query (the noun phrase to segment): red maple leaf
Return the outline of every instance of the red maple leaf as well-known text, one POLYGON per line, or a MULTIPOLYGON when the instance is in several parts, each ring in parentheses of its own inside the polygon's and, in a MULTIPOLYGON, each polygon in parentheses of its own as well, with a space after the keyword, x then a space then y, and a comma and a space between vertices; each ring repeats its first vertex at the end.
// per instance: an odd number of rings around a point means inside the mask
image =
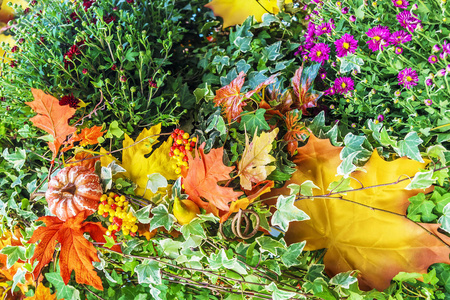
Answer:
MULTIPOLYGON (((43 267, 51 261, 58 241, 61 245, 60 258, 60 271, 63 281, 67 284, 70 278, 72 271, 75 271, 75 279, 77 283, 90 285, 100 290, 103 290, 102 282, 100 278, 94 270, 92 263, 94 261, 100 261, 98 257, 96 248, 83 235, 86 231, 95 241, 105 243, 104 234, 106 234, 106 229, 98 222, 83 222, 88 215, 88 211, 82 211, 76 216, 65 221, 62 221, 56 217, 50 216, 40 217, 37 221, 43 221, 47 227, 39 227, 33 234, 28 243, 35 243, 40 240, 31 259, 32 265, 37 259, 38 263, 33 272, 34 277, 37 279, 43 267)), ((112 249, 116 251, 120 251, 120 247, 116 245, 112 249)))
POLYGON ((212 149, 208 154, 204 154, 203 149, 195 150, 196 155, 195 159, 188 151, 189 167, 188 173, 183 175, 184 179, 183 182, 185 190, 191 200, 205 209, 211 208, 210 204, 216 208, 225 211, 229 210, 228 202, 237 200, 242 193, 233 191, 233 189, 229 187, 223 187, 218 185, 219 181, 229 180, 230 178, 229 173, 235 168, 225 166, 222 161, 223 157, 223 147, 216 149, 212 149), (202 197, 210 202, 209 203, 202 200, 202 197))
POLYGON ((312 85, 317 74, 311 71, 311 67, 306 69, 307 71, 306 73, 302 65, 299 69, 297 69, 292 80, 292 85, 294 93, 298 101, 294 103, 295 107, 301 109, 304 115, 308 115, 307 108, 316 107, 318 101, 323 93, 321 92, 317 92, 312 89, 312 85))
POLYGON ((48 143, 50 149, 53 153, 53 158, 55 158, 62 144, 68 135, 75 132, 76 128, 68 125, 68 119, 74 115, 76 109, 65 106, 60 106, 58 100, 54 97, 45 93, 41 90, 35 89, 31 89, 34 97, 34 101, 24 103, 28 105, 37 113, 37 115, 29 119, 34 125, 50 134, 54 140, 48 143))
POLYGON ((226 116, 229 123, 234 119, 238 117, 243 110, 242 108, 247 103, 243 102, 244 96, 239 93, 244 83, 245 79, 245 74, 242 70, 237 77, 228 85, 223 87, 216 91, 216 95, 213 100, 217 106, 221 105, 225 108, 226 116))

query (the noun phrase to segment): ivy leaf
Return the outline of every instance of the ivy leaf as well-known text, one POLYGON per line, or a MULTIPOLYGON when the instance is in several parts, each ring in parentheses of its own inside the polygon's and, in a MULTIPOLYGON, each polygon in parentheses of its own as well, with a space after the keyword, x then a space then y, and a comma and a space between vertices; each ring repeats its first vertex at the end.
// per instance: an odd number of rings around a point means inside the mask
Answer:
POLYGON ((150 204, 136 211, 135 215, 139 223, 145 224, 149 224, 151 220, 150 215, 150 211, 152 207, 152 205, 150 204))
POLYGON ((287 230, 291 221, 301 221, 310 219, 308 215, 307 215, 301 210, 297 208, 294 204, 296 195, 292 195, 285 197, 287 196, 280 195, 277 200, 276 208, 277 208, 273 216, 271 221, 273 226, 279 226, 283 232, 287 230))
POLYGON ((55 287, 57 299, 69 299, 76 300, 80 299, 80 292, 74 287, 70 285, 65 284, 60 274, 61 273, 55 272, 57 273, 46 273, 45 276, 48 281, 55 287))
POLYGON ((202 225, 202 224, 206 221, 198 218, 194 218, 191 222, 182 226, 180 230, 186 240, 192 235, 199 236, 205 239, 207 238, 207 237, 202 225))
POLYGON ((306 243, 304 240, 303 242, 297 243, 292 244, 288 246, 287 250, 281 255, 281 260, 285 266, 289 268, 290 267, 296 265, 300 265, 301 261, 297 259, 303 250, 304 247, 306 243))
POLYGON ((286 246, 281 243, 273 238, 268 236, 263 236, 256 238, 256 241, 260 246, 262 250, 269 252, 275 255, 277 255, 277 251, 276 248, 285 249, 286 249, 286 246))
POLYGON ((450 233, 450 203, 446 205, 443 210, 442 215, 437 222, 441 224, 441 228, 447 232, 450 233))
POLYGON ((136 266, 134 270, 138 277, 138 283, 141 284, 155 284, 157 285, 162 283, 162 279, 161 277, 159 264, 157 261, 149 260, 144 260, 142 263, 137 266, 136 266))
POLYGON ((10 154, 8 148, 5 148, 2 154, 3 158, 7 161, 12 164, 14 168, 18 171, 22 168, 26 160, 26 153, 25 149, 15 148, 14 152, 10 154))
POLYGON ((176 220, 176 218, 171 214, 169 214, 167 207, 163 204, 161 204, 156 207, 151 210, 151 211, 153 215, 152 219, 150 221, 150 227, 149 231, 152 231, 157 228, 162 227, 169 231, 172 227, 176 220))
POLYGON ((432 213, 435 206, 435 203, 426 199, 425 194, 421 193, 417 195, 409 198, 411 204, 408 208, 408 218, 414 221, 419 222, 421 221, 429 223, 436 220, 437 216, 432 213))
POLYGON ((25 282, 25 275, 27 274, 27 270, 24 268, 19 268, 14 275, 12 279, 13 283, 11 289, 14 290, 16 286, 20 283, 24 284, 25 282))
POLYGON ((166 178, 160 174, 158 173, 152 173, 154 174, 147 175, 148 180, 147 182, 147 186, 145 186, 153 192, 151 193, 155 193, 159 190, 158 189, 162 187, 162 188, 167 187, 168 183, 166 178))
POLYGON ((418 147, 423 141, 424 140, 420 139, 416 132, 409 132, 406 136, 404 140, 398 142, 398 148, 394 146, 394 150, 401 156, 406 156, 409 158, 423 163, 424 162, 420 154, 418 147))
POLYGON ((349 271, 347 272, 340 273, 331 278, 329 283, 333 285, 338 285, 336 286, 342 287, 346 289, 349 289, 351 284, 355 283, 357 282, 357 278, 351 275, 356 272, 352 271, 349 271))
POLYGON ((21 246, 5 246, 0 252, 2 254, 8 255, 7 259, 7 263, 6 265, 7 269, 9 269, 20 259, 24 261, 26 261, 25 252, 25 248, 21 246))
POLYGON ((408 190, 415 189, 424 189, 429 187, 434 183, 435 179, 431 178, 433 177, 433 170, 429 170, 431 171, 421 172, 417 172, 411 182, 404 188, 408 190))
POLYGON ((278 289, 278 288, 274 282, 272 282, 266 287, 267 291, 272 292, 272 294, 271 295, 273 300, 285 300, 290 299, 290 298, 295 296, 296 294, 295 292, 291 292, 278 289))
POLYGON ((254 113, 246 114, 242 116, 241 122, 239 128, 241 130, 247 130, 250 135, 254 135, 257 131, 258 129, 258 133, 264 130, 270 130, 270 128, 266 120, 265 119, 264 115, 266 111, 265 109, 257 109, 254 113))
POLYGON ((207 258, 209 264, 211 269, 215 270, 220 268, 223 267, 227 269, 233 270, 240 274, 247 274, 247 271, 245 269, 237 259, 236 257, 229 259, 226 254, 224 249, 222 249, 216 254, 217 253, 212 253, 210 257, 207 258))
POLYGON ((60 106, 58 99, 50 95, 46 94, 41 90, 35 89, 31 89, 32 93, 34 97, 34 101, 30 102, 25 102, 25 104, 29 105, 37 115, 29 119, 34 125, 50 134, 54 140, 48 142, 49 147, 53 154, 53 158, 56 158, 58 151, 68 135, 75 132, 76 128, 68 125, 68 119, 74 115, 76 109, 66 106, 60 106))

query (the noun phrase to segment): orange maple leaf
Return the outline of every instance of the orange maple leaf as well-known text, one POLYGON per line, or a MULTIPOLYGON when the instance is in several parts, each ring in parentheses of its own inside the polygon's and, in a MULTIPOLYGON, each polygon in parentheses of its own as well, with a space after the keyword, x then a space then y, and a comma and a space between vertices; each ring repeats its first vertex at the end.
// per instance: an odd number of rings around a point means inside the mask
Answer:
POLYGON ((217 182, 231 179, 230 178, 229 174, 235 167, 228 167, 223 164, 223 147, 219 148, 213 149, 207 154, 204 153, 202 148, 195 150, 196 157, 194 158, 189 152, 187 153, 189 166, 189 170, 183 174, 184 179, 183 182, 186 193, 192 201, 193 201, 199 206, 210 211, 214 208, 226 211, 230 210, 229 209, 228 203, 236 200, 243 193, 233 191, 233 188, 219 186, 217 182), (202 200, 201 198, 205 198, 209 203, 202 200))
POLYGON ((257 93, 265 87, 275 82, 275 78, 279 75, 278 74, 274 74, 261 83, 254 89, 248 92, 243 95, 242 96, 240 92, 245 81, 245 74, 242 70, 237 77, 228 85, 223 87, 216 91, 216 95, 213 100, 215 102, 216 106, 220 105, 224 107, 228 123, 235 119, 238 119, 240 114, 243 110, 242 108, 247 104, 244 100, 250 98, 253 94, 257 93))
MULTIPOLYGON (((87 211, 82 211, 76 216, 65 221, 62 221, 56 217, 50 216, 41 217, 36 221, 43 221, 47 227, 39 227, 33 234, 28 243, 35 243, 40 240, 31 259, 32 265, 37 259, 38 263, 32 274, 37 278, 43 267, 51 261, 57 243, 61 243, 60 262, 60 271, 63 281, 67 284, 70 278, 72 271, 75 271, 75 279, 77 283, 90 285, 100 290, 103 290, 102 281, 95 271, 92 265, 93 261, 100 261, 97 255, 97 251, 93 244, 84 237, 83 233, 88 232, 95 241, 105 243, 104 235, 106 234, 106 229, 98 222, 83 222, 89 214, 87 211)), ((116 251, 121 251, 117 245, 112 248, 116 251)))
POLYGON ((341 162, 339 155, 343 147, 332 146, 328 139, 322 140, 311 135, 306 146, 298 148, 294 161, 297 165, 297 170, 283 188, 273 191, 271 195, 288 194, 288 185, 293 183, 300 184, 307 180, 312 180, 320 189, 314 189, 314 199, 302 198, 294 204, 312 219, 299 222, 291 222, 285 238, 288 243, 306 241, 305 251, 328 248, 324 257, 325 269, 329 276, 356 269, 361 272, 358 276, 361 289, 367 290, 373 288, 382 290, 388 287, 392 278, 400 272, 411 272, 426 273, 429 266, 435 263, 450 263, 450 239, 437 231, 439 224, 418 224, 406 218, 406 210, 409 204, 409 198, 421 192, 421 190, 405 190, 409 180, 396 183, 399 178, 412 178, 420 168, 424 168, 426 164, 411 160, 405 157, 388 162, 381 158, 375 149, 370 159, 363 167, 364 171, 353 172, 350 177, 355 179, 350 182, 354 191, 347 191, 346 195, 336 193, 330 195, 327 189, 330 183, 338 179, 336 170, 341 162))
POLYGON ((83 146, 99 144, 98 143, 98 138, 103 136, 103 135, 105 131, 101 131, 102 127, 103 126, 94 126, 90 128, 83 128, 78 136, 79 136, 80 140, 80 146, 85 147, 83 146))
POLYGON ((68 135, 74 133, 76 128, 68 125, 68 119, 74 115, 76 109, 65 106, 60 106, 58 100, 54 97, 45 93, 41 90, 35 89, 31 89, 35 100, 31 102, 24 102, 28 105, 38 114, 29 120, 37 127, 52 135, 54 140, 48 143, 50 149, 53 153, 53 158, 55 158, 62 144, 68 135))
POLYGON ((309 136, 309 132, 304 125, 304 123, 301 123, 300 114, 298 110, 292 110, 287 112, 285 116, 285 122, 287 130, 286 134, 284 135, 283 139, 288 142, 287 147, 288 153, 293 156, 298 147, 298 141, 303 141, 309 136))
POLYGON ((47 287, 45 287, 41 282, 36 289, 35 293, 33 296, 25 298, 24 300, 56 300, 56 294, 51 294, 51 290, 47 287))

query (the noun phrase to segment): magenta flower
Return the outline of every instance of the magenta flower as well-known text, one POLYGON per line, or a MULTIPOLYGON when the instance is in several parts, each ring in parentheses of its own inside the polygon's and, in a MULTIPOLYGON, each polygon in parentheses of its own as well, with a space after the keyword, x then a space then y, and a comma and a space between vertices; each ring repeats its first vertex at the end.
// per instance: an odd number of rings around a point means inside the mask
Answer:
POLYGON ((312 61, 321 62, 323 62, 329 59, 329 56, 330 50, 329 46, 324 43, 319 43, 315 45, 310 51, 309 57, 310 57, 312 61))
POLYGON ((344 94, 352 90, 354 90, 354 84, 353 80, 349 77, 339 77, 335 79, 334 86, 333 86, 337 94, 344 94))
POLYGON ((381 114, 377 116, 377 120, 380 122, 383 122, 385 118, 384 115, 381 114))
POLYGON ((438 59, 436 55, 431 55, 430 57, 429 55, 428 61, 429 63, 434 64, 438 62, 438 59))
POLYGON ((426 99, 425 101, 424 99, 424 104, 427 106, 431 106, 433 102, 432 101, 431 99, 426 99))
POLYGON ((439 55, 439 56, 441 59, 445 59, 448 55, 446 52, 441 52, 439 55))
POLYGON ((355 40, 353 36, 347 33, 346 33, 339 39, 334 42, 335 46, 336 46, 337 56, 340 57, 346 56, 349 53, 355 53, 356 50, 358 45, 357 44, 357 40, 355 40))
POLYGON ((416 18, 417 16, 412 14, 410 11, 406 10, 396 15, 396 17, 402 27, 406 28, 409 31, 414 32, 415 28, 416 30, 417 25, 421 23, 421 20, 420 20, 416 18))
POLYGON ((408 7, 409 3, 407 0, 392 0, 392 4, 393 3, 395 7, 400 7, 398 8, 406 9, 408 7))
POLYGON ((355 22, 356 20, 356 16, 355 15, 351 15, 349 18, 350 23, 351 22, 355 22))
POLYGON ((444 53, 449 54, 450 54, 450 43, 447 43, 447 41, 443 41, 445 42, 442 45, 442 49, 444 53))
POLYGON ((426 79, 425 83, 427 86, 431 86, 433 83, 432 79, 431 78, 427 78, 429 79, 426 79))
POLYGON ((412 35, 402 30, 400 30, 391 34, 389 38, 389 42, 393 44, 394 46, 408 42, 412 40, 412 35))
POLYGON ((399 55, 403 53, 403 48, 399 47, 395 47, 395 51, 394 52, 399 55))
POLYGON ((441 49, 439 45, 435 44, 432 48, 432 51, 435 52, 439 52, 441 49))
POLYGON ((347 14, 349 12, 349 8, 347 7, 345 7, 341 9, 341 11, 343 14, 347 14))
POLYGON ((416 71, 410 68, 405 68, 404 70, 400 71, 400 73, 398 75, 398 81, 399 85, 403 85, 405 88, 409 89, 413 86, 417 85, 418 80, 418 76, 416 71))
POLYGON ((323 34, 327 34, 331 33, 332 28, 332 24, 326 22, 317 26, 315 30, 315 34, 318 36, 322 35, 323 34))
POLYGON ((387 26, 383 26, 379 25, 375 27, 370 29, 365 33, 372 39, 368 41, 367 40, 368 47, 374 52, 378 50, 382 50, 387 47, 389 46, 389 40, 390 34, 389 30, 387 26))

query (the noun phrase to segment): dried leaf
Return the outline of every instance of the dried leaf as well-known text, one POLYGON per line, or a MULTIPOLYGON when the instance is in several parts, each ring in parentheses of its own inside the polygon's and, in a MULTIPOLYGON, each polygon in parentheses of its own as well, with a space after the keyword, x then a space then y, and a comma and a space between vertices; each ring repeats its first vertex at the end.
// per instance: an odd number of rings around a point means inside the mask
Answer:
POLYGON ((33 116, 30 120, 34 125, 50 134, 54 139, 54 141, 48 143, 50 149, 53 153, 53 158, 55 158, 62 144, 68 135, 75 132, 76 128, 68 125, 68 119, 72 117, 76 110, 67 106, 60 106, 58 101, 55 97, 46 94, 41 90, 35 89, 31 89, 35 100, 31 102, 24 102, 28 105, 39 115, 33 116))
POLYGON ((94 126, 90 128, 83 128, 78 136, 79 136, 80 140, 80 146, 84 147, 88 145, 94 145, 98 144, 98 138, 103 136, 103 135, 105 131, 101 131, 102 127, 103 126, 94 126))
MULTIPOLYGON (((214 0, 204 6, 213 10, 215 16, 219 16, 223 18, 224 22, 223 26, 224 28, 238 24, 242 24, 246 20, 248 16, 253 15, 259 23, 262 21, 262 16, 267 13, 277 14, 279 11, 276 0, 250 0, 246 1, 232 0, 214 0)), ((293 2, 289 0, 285 3, 290 3, 293 2)))
MULTIPOLYGON (((362 289, 376 288, 382 290, 388 287, 392 278, 399 272, 411 272, 426 273, 429 266, 434 263, 450 263, 449 250, 450 238, 437 232, 438 224, 417 224, 406 218, 406 210, 409 204, 408 198, 424 190, 404 190, 409 180, 389 185, 401 178, 413 177, 420 168, 424 168, 426 164, 411 160, 405 157, 388 162, 381 158, 375 149, 370 159, 364 166, 362 171, 352 172, 350 185, 356 191, 348 191, 342 197, 349 200, 323 198, 305 199, 296 202, 296 206, 310 216, 311 220, 290 223, 285 239, 289 244, 306 240, 306 251, 328 248, 324 258, 327 274, 331 277, 339 273, 354 270, 359 270, 358 280, 362 289), (367 188, 371 186, 379 186, 374 188, 367 188)), ((338 167, 341 162, 339 155, 343 147, 335 147, 327 140, 319 140, 312 134, 306 146, 299 148, 294 160, 297 165, 297 170, 283 188, 269 194, 289 194, 288 185, 293 183, 300 184, 308 180, 313 182, 321 189, 314 189, 314 195, 327 195, 329 184, 343 177, 336 177, 338 167)))
MULTIPOLYGON (((95 241, 105 243, 104 234, 106 234, 106 229, 100 223, 88 222, 83 223, 88 214, 88 211, 82 211, 78 215, 63 222, 56 217, 49 216, 41 217, 37 221, 42 221, 47 225, 44 227, 39 227, 33 234, 28 243, 35 243, 40 240, 31 259, 32 263, 39 261, 33 273, 36 279, 43 267, 51 261, 57 243, 61 243, 61 249, 59 258, 60 272, 63 279, 66 285, 70 278, 72 271, 75 271, 75 279, 77 283, 90 285, 100 290, 103 290, 102 281, 95 271, 92 265, 93 261, 100 261, 97 255, 97 251, 93 245, 83 235, 86 231, 95 241)), ((115 251, 120 251, 120 247, 114 246, 115 251)))
POLYGON ((248 135, 246 133, 246 145, 241 159, 238 164, 239 173, 241 186, 246 190, 252 190, 252 182, 256 184, 266 179, 269 174, 277 167, 266 165, 272 162, 276 159, 268 153, 272 150, 272 144, 279 130, 277 128, 270 132, 271 133, 263 132, 258 138, 256 131, 251 144, 249 141, 248 135))
POLYGON ((228 203, 237 200, 242 193, 233 191, 233 188, 219 186, 217 182, 231 179, 229 174, 235 167, 228 167, 223 164, 223 148, 213 149, 207 154, 204 154, 203 149, 195 149, 195 159, 188 151, 189 169, 186 174, 182 174, 184 178, 183 182, 186 194, 188 194, 190 199, 194 201, 197 205, 205 209, 209 209, 216 208, 225 211, 229 211, 228 203), (203 198, 210 202, 203 201, 202 198, 203 198))

